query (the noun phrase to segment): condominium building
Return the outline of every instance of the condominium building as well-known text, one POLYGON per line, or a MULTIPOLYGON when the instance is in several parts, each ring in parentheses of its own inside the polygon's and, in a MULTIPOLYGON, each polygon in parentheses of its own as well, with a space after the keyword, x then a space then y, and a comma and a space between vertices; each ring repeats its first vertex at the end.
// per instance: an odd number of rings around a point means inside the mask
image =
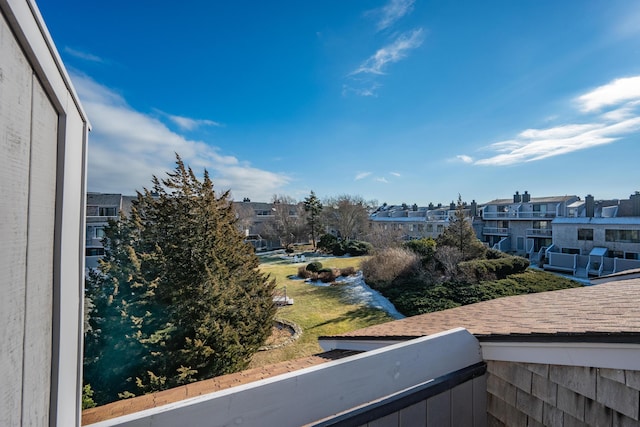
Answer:
POLYGON ((580 200, 578 196, 573 195, 541 197, 533 197, 526 191, 521 195, 517 190, 511 199, 497 199, 484 204, 480 210, 482 222, 480 239, 490 247, 506 252, 528 257, 532 257, 542 249, 551 246, 553 237, 552 222, 557 218, 568 217, 571 204, 580 200))
POLYGON ((118 220, 120 212, 129 213, 131 208, 131 203, 135 198, 135 196, 124 196, 121 194, 112 194, 91 192, 86 194, 86 224, 85 247, 85 268, 96 268, 98 265, 98 261, 104 254, 104 249, 102 241, 104 237, 104 228, 108 226, 109 220, 118 220))
POLYGON ((604 200, 596 201, 592 195, 586 196, 584 201, 575 202, 569 207, 569 216, 554 219, 552 223, 553 233, 553 242, 544 252, 545 269, 561 271, 584 277, 591 276, 599 276, 640 267, 640 193, 636 192, 627 199, 619 200, 604 200))
MULTIPOLYGON (((378 208, 369 215, 370 230, 380 232, 394 232, 405 240, 424 238, 437 238, 449 224, 451 219, 455 216, 457 208, 456 204, 452 202, 444 207, 441 203, 436 206, 432 204, 425 207, 420 207, 415 204, 411 206, 405 205, 384 205, 378 208)), ((471 223, 478 214, 478 206, 474 199, 469 205, 463 204, 465 216, 471 223)))

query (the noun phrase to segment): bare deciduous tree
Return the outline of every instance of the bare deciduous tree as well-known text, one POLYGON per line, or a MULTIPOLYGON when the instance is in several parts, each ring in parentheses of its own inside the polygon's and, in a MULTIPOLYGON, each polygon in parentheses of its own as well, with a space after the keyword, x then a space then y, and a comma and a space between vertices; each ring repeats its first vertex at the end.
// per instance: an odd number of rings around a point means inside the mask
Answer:
POLYGON ((368 219, 368 204, 361 196, 341 195, 336 197, 327 199, 324 204, 325 207, 323 213, 328 226, 334 229, 342 239, 359 239, 367 229, 368 219))

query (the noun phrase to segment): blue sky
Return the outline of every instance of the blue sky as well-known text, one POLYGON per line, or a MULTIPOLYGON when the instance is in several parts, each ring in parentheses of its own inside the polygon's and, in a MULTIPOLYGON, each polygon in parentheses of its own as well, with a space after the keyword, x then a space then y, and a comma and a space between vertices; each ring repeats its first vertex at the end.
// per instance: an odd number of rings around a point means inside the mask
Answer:
POLYGON ((388 203, 448 203, 460 193, 465 200, 483 202, 528 190, 534 197, 570 194, 600 198, 626 198, 640 186, 640 1, 521 0, 459 1, 384 0, 232 1, 121 1, 38 0, 39 7, 92 123, 89 146, 89 191, 132 193, 173 168, 176 151, 199 173, 207 167, 218 190, 230 189, 235 200, 268 201, 275 192, 302 200, 312 189, 321 197, 349 194, 388 203))

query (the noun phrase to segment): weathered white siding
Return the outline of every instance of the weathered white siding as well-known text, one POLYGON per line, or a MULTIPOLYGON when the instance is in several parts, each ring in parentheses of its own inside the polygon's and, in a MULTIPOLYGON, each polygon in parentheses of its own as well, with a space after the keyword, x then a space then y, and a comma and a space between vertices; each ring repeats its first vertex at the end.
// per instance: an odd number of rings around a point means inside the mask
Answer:
POLYGON ((87 123, 56 51, 34 3, 26 0, 0 0, 0 221, 0 379, 0 425, 58 425, 71 426, 79 424, 79 397, 81 350, 83 205, 87 123))

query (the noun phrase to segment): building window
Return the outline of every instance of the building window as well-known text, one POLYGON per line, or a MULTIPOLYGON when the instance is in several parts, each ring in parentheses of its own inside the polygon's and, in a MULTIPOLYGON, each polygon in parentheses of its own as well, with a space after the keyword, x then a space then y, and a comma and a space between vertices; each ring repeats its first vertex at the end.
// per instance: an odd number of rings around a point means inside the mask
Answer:
POLYGON ((98 216, 116 216, 116 207, 100 207, 98 216))
POLYGON ((433 231, 433 224, 427 224, 427 232, 428 232, 432 233, 433 231))
POLYGON ((624 255, 623 251, 615 250, 611 250, 609 251, 608 251, 606 256, 610 258, 623 258, 624 256, 624 255))
POLYGON ((95 228, 95 238, 97 239, 101 239, 105 237, 105 235, 104 228, 95 228))
POLYGON ((424 230, 424 224, 418 224, 418 230, 419 232, 423 232, 424 230))
POLYGON ((438 225, 437 226, 437 231, 438 233, 442 233, 444 230, 444 225, 440 224, 438 225))
POLYGON ((565 254, 580 254, 580 250, 579 249, 571 248, 562 248, 561 252, 565 254))
POLYGON ((577 239, 580 241, 593 241, 593 229, 583 228, 578 228, 577 233, 577 239))
POLYGON ((608 242, 634 243, 640 243, 640 230, 628 230, 610 229, 606 229, 605 232, 605 240, 608 242))
POLYGON ((536 229, 544 229, 542 230, 550 229, 550 221, 546 221, 542 220, 544 221, 533 221, 533 228, 536 229))
POLYGON ((625 259, 638 260, 639 258, 639 254, 634 252, 626 252, 625 255, 625 259))
POLYGON ((104 254, 104 248, 86 248, 85 253, 86 256, 103 256, 104 254))

